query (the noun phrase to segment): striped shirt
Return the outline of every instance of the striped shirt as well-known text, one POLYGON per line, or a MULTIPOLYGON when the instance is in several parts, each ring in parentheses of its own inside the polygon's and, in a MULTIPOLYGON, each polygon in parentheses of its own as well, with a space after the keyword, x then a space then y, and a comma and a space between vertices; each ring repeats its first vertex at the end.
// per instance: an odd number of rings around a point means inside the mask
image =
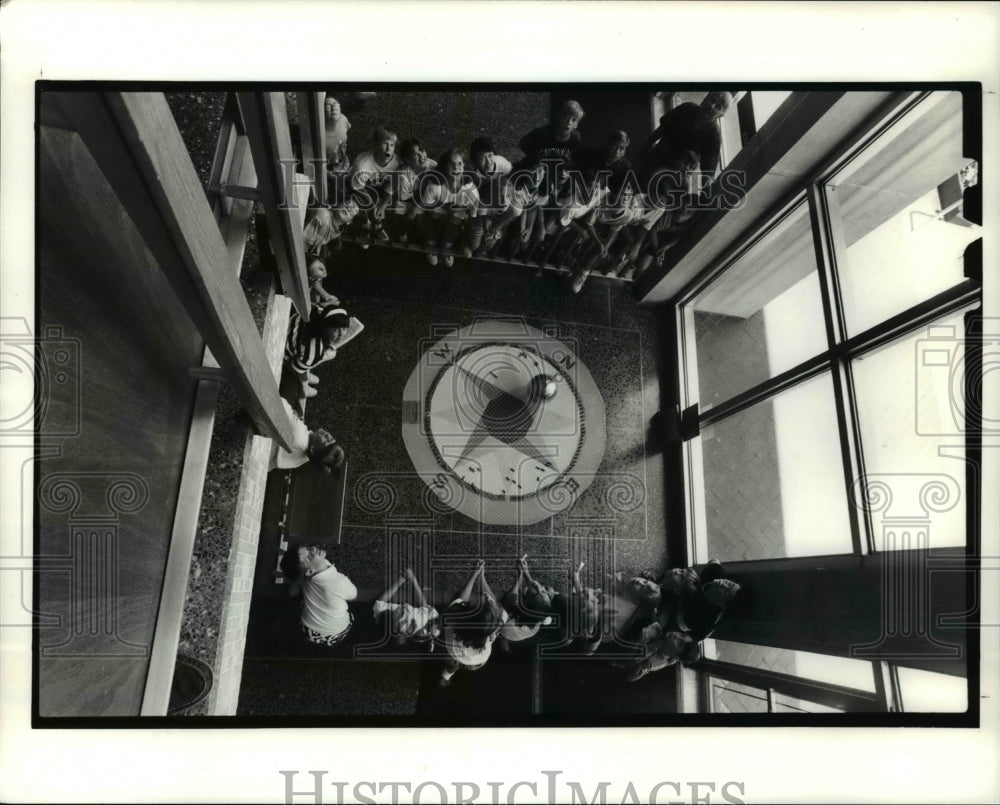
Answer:
POLYGON ((330 305, 325 307, 315 306, 309 322, 304 322, 293 308, 290 315, 290 327, 285 353, 286 360, 294 371, 301 373, 306 372, 335 355, 337 344, 343 341, 351 322, 350 318, 343 308, 330 305))

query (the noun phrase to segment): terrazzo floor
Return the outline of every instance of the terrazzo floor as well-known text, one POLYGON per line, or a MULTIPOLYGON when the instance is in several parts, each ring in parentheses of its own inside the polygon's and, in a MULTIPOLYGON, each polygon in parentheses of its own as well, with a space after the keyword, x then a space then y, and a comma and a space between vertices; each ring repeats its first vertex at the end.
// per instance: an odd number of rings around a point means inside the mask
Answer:
MULTIPOLYGON (((485 558, 488 581, 498 596, 514 582, 516 557, 527 552, 534 576, 565 590, 568 568, 584 560, 584 583, 605 587, 607 573, 667 570, 663 465, 648 423, 659 407, 657 354, 658 332, 655 311, 637 306, 623 283, 594 277, 577 296, 557 274, 490 262, 457 260, 454 268, 429 267, 421 253, 375 247, 365 251, 349 243, 330 260, 326 286, 365 327, 364 333, 342 349, 335 360, 319 368, 319 394, 308 401, 305 418, 309 427, 328 427, 349 454, 349 465, 342 542, 331 557, 359 588, 352 644, 327 654, 297 642, 297 610, 267 578, 258 579, 247 644, 239 714, 261 716, 382 717, 478 724, 649 712, 673 710, 673 674, 665 671, 629 686, 622 671, 601 661, 537 660, 529 652, 495 657, 480 673, 457 675, 452 687, 440 690, 435 683, 443 653, 400 652, 385 642, 371 616, 371 602, 408 565, 413 565, 430 601, 443 608, 463 584, 477 559, 485 558), (568 511, 531 526, 488 526, 428 503, 427 486, 415 474, 401 435, 402 388, 437 327, 464 327, 483 317, 519 317, 535 328, 553 327, 589 369, 605 400, 608 443, 595 483, 568 511), (630 480, 624 503, 609 506, 608 486, 617 478, 630 480), (282 682, 296 679, 292 694, 282 682)), ((273 554, 277 519, 272 502, 262 522, 261 551, 273 554)), ((269 560, 259 562, 259 573, 270 574, 269 560)))

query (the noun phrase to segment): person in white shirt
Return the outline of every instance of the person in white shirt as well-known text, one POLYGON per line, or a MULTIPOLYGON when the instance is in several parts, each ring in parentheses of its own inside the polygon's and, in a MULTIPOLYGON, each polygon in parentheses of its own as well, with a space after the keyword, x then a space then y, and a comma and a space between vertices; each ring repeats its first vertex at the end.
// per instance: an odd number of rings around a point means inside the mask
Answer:
POLYGON ((542 626, 549 626, 552 622, 552 602, 555 595, 555 589, 532 578, 527 562, 527 553, 518 559, 518 574, 514 584, 503 599, 503 607, 511 615, 501 629, 498 643, 503 650, 509 651, 511 644, 530 640, 538 634, 542 626))
POLYGON ((423 212, 422 207, 415 195, 417 191, 419 178, 424 172, 437 167, 437 162, 428 158, 426 150, 416 138, 409 138, 401 143, 398 149, 400 164, 393 188, 393 200, 390 210, 402 219, 398 241, 403 244, 408 243, 415 219, 423 212))
POLYGON ((508 616, 495 597, 484 577, 485 560, 479 560, 470 578, 455 600, 444 611, 445 626, 443 639, 449 662, 439 678, 439 683, 442 687, 450 685, 453 677, 459 670, 474 671, 484 667, 492 654, 492 645, 508 616), (477 581, 481 581, 483 590, 476 607, 470 600, 477 581))
POLYGON ((478 191, 466 172, 466 156, 460 149, 450 149, 440 157, 436 170, 427 174, 431 181, 420 181, 420 201, 426 213, 427 235, 426 247, 428 262, 432 265, 438 265, 439 253, 444 264, 450 267, 454 264, 453 243, 463 236, 462 228, 467 220, 474 217, 479 203, 478 191))
POLYGON ((339 101, 331 96, 327 96, 324 101, 325 125, 325 154, 328 164, 336 164, 345 152, 351 125, 348 118, 342 113, 339 101))
POLYGON ((474 139, 470 148, 470 160, 473 171, 472 180, 477 185, 480 201, 476 215, 470 223, 469 241, 464 251, 467 257, 491 247, 500 241, 505 227, 497 224, 510 222, 504 215, 511 206, 507 178, 513 169, 512 163, 506 158, 498 154, 492 141, 484 137, 474 139))
MULTIPOLYGON (((389 238, 383 227, 385 212, 391 200, 390 183, 391 177, 399 168, 400 163, 395 151, 398 137, 394 132, 380 126, 373 133, 373 150, 359 155, 352 164, 350 174, 351 186, 362 212, 361 220, 364 233, 378 242, 387 242, 389 238)), ((367 248, 370 242, 363 242, 362 247, 367 248)))
POLYGON ((291 451, 286 450, 273 441, 269 462, 269 470, 278 469, 294 469, 309 462, 322 471, 329 473, 343 465, 346 454, 329 432, 322 428, 311 432, 302 419, 286 399, 281 399, 286 414, 292 422, 293 438, 291 451))
POLYGON ((419 582, 411 568, 407 568, 402 576, 375 601, 372 612, 377 620, 384 613, 388 621, 390 634, 399 645, 411 641, 427 644, 428 650, 433 651, 435 638, 440 634, 440 628, 437 623, 438 611, 427 602, 419 582), (413 587, 416 606, 406 602, 398 603, 391 600, 402 587, 408 583, 413 587))
POLYGON ((349 633, 353 623, 353 618, 348 608, 348 602, 357 599, 357 588, 345 574, 339 572, 335 566, 327 557, 326 550, 321 544, 290 546, 289 553, 297 557, 297 564, 285 563, 286 575, 294 576, 291 591, 293 595, 300 591, 303 599, 301 626, 307 640, 313 644, 331 646, 339 644, 349 633))

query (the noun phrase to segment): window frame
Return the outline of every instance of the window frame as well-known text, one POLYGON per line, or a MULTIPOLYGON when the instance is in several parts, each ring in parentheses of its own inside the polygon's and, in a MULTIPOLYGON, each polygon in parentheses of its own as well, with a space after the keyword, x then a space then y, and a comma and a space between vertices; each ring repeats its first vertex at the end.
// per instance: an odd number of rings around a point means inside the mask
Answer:
POLYGON ((773 699, 775 693, 841 710, 845 713, 870 712, 890 712, 890 705, 884 685, 879 685, 880 675, 875 662, 872 662, 876 685, 875 693, 777 672, 753 668, 725 661, 702 659, 689 666, 700 674, 699 709, 710 713, 711 694, 710 687, 712 678, 733 682, 757 689, 766 694, 769 714, 773 714, 773 699))
MULTIPOLYGON (((848 334, 839 267, 846 264, 846 248, 843 229, 830 184, 841 170, 865 154, 938 89, 912 93, 888 112, 868 122, 843 143, 812 173, 754 223, 717 261, 683 289, 672 304, 676 333, 679 398, 687 418, 695 422, 682 444, 684 498, 687 503, 686 538, 690 563, 707 560, 698 547, 707 544, 700 434, 701 430, 827 371, 831 374, 849 516, 852 555, 877 553, 875 531, 871 513, 849 503, 855 479, 865 477, 865 462, 852 364, 855 359, 913 333, 935 321, 952 314, 965 311, 965 336, 975 329, 974 315, 982 316, 982 274, 970 266, 969 249, 982 242, 982 235, 966 251, 965 277, 961 282, 892 316, 853 336, 848 334), (692 305, 702 293, 787 218, 800 209, 803 203, 808 205, 828 348, 820 353, 702 412, 698 407, 697 351, 694 342, 692 305)), ((966 411, 966 451, 970 454, 977 423, 970 421, 974 412, 966 411)), ((969 489, 965 505, 973 506, 979 491, 969 489)), ((974 536, 970 528, 965 548, 973 550, 974 536)), ((966 384, 975 383, 974 372, 966 372, 966 384)), ((969 387, 965 399, 979 399, 969 387)))

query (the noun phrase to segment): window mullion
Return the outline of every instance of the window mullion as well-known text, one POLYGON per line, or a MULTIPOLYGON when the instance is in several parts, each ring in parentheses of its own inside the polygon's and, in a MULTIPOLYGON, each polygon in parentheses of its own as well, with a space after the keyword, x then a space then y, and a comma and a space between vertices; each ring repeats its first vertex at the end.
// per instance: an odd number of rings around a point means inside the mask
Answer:
MULTIPOLYGON (((699 439, 695 439, 682 444, 683 475, 683 500, 687 502, 685 517, 687 532, 688 560, 694 564, 707 550, 707 516, 705 506, 705 486, 699 439)), ((696 341, 694 327, 693 311, 690 307, 678 305, 674 310, 672 325, 676 331, 676 355, 680 372, 678 395, 681 404, 676 412, 678 416, 684 407, 696 404, 699 396, 698 385, 696 341)))
POLYGON ((757 132, 754 109, 753 110, 752 92, 747 92, 737 103, 737 109, 742 145, 745 147, 757 132))
MULTIPOLYGON (((847 336, 837 268, 845 259, 845 249, 839 210, 830 195, 831 188, 814 183, 808 190, 808 201, 829 352, 834 355, 839 351, 835 348, 847 336)), ((869 553, 873 551, 873 527, 867 507, 854 506, 854 487, 857 479, 863 477, 864 467, 857 417, 857 409, 849 360, 844 357, 834 357, 831 361, 831 378, 833 386, 844 477, 844 490, 848 500, 848 515, 854 554, 861 555, 865 544, 869 553)))

